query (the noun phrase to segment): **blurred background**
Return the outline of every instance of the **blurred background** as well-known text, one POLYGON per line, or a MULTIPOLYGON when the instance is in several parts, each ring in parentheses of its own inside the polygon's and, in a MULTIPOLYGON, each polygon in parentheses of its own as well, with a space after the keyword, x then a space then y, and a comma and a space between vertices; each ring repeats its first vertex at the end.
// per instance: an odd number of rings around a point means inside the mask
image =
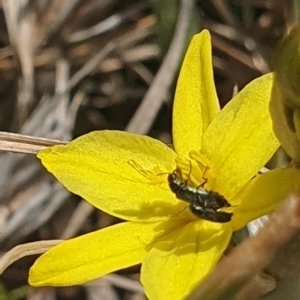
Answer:
MULTIPOLYGON (((165 1, 157 0, 1 0, 0 5, 0 130, 34 136, 67 141, 94 130, 111 129, 125 130, 154 137, 168 144, 172 144, 171 135, 172 104, 176 81, 183 56, 191 36, 205 28, 210 30, 212 37, 215 81, 221 106, 225 105, 233 95, 254 78, 270 71, 270 62, 277 44, 298 21, 300 10, 299 1, 259 0, 180 0, 165 1)), ((42 240, 68 238, 111 225, 120 221, 91 207, 77 196, 71 195, 44 170, 34 155, 0 152, 0 254, 21 243, 42 240)), ((10 266, 0 278, 0 299, 62 300, 85 299, 134 300, 145 299, 139 280, 139 266, 124 270, 80 287, 32 289, 27 284, 28 271, 36 256, 23 259, 10 266)))

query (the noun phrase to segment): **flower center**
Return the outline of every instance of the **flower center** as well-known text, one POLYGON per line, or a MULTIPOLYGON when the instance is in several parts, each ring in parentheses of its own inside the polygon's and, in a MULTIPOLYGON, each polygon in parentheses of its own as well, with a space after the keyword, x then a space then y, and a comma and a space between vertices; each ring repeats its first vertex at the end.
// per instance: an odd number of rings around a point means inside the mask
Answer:
POLYGON ((198 188, 200 187, 207 190, 212 190, 213 188, 214 178, 212 177, 212 173, 209 166, 209 162, 204 156, 199 153, 194 153, 198 156, 192 154, 191 160, 181 156, 178 156, 176 160, 177 168, 177 172, 178 180, 186 183, 186 185, 194 188, 198 188))
POLYGON ((232 216, 232 212, 222 211, 231 207, 230 203, 226 200, 224 196, 213 190, 213 186, 216 178, 212 176, 213 174, 209 168, 209 161, 200 153, 190 153, 191 160, 180 156, 176 158, 177 167, 173 172, 169 174, 168 179, 169 187, 178 199, 189 203, 190 211, 198 218, 214 222, 225 223, 230 221, 232 216))

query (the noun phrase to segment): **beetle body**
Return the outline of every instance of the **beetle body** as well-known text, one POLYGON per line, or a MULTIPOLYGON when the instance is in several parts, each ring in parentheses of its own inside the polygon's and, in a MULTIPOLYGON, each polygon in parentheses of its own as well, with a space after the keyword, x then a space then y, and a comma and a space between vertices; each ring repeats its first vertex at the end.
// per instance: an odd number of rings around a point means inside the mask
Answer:
POLYGON ((186 183, 179 180, 176 170, 173 173, 169 174, 168 179, 169 186, 171 190, 175 194, 178 199, 189 203, 190 204, 189 208, 194 215, 199 218, 214 222, 225 223, 231 221, 232 214, 230 213, 217 211, 221 208, 230 207, 230 205, 226 199, 221 195, 214 191, 210 191, 203 189, 199 189, 187 186, 186 183))

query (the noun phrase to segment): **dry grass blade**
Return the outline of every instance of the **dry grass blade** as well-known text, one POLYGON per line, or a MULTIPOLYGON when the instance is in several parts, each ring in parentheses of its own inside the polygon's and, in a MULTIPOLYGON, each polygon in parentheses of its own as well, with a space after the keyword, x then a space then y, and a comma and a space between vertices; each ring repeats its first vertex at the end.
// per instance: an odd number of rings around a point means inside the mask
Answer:
POLYGON ((5 151, 17 152, 22 153, 37 154, 37 152, 47 147, 58 144, 64 144, 68 142, 51 139, 42 138, 34 137, 26 135, 12 133, 4 132, 0 132, 0 150, 5 151))
POLYGON ((141 284, 138 282, 131 279, 126 278, 116 274, 110 274, 102 278, 117 286, 123 288, 127 288, 125 289, 130 290, 138 292, 143 292, 143 288, 141 284))
POLYGON ((62 240, 51 240, 49 241, 43 241, 35 242, 19 245, 7 252, 0 258, 0 274, 2 274, 6 268, 14 262, 24 257, 32 255, 40 254, 45 252, 56 245, 62 242, 62 240))
POLYGON ((81 80, 95 69, 96 69, 101 62, 114 50, 115 50, 115 46, 112 42, 111 44, 107 44, 99 53, 86 62, 86 64, 76 73, 73 76, 70 80, 69 85, 69 89, 70 89, 77 85, 80 81, 81 80))
POLYGON ((87 202, 83 201, 78 205, 69 221, 61 235, 62 240, 63 239, 68 239, 76 235, 77 232, 83 227, 84 223, 88 218, 89 214, 90 216, 94 209, 92 205, 87 202))
POLYGON ((220 15, 224 20, 226 23, 231 25, 232 26, 237 26, 239 23, 228 7, 229 5, 224 2, 224 0, 212 0, 213 3, 220 15))
POLYGON ((133 132, 140 134, 146 134, 152 125, 162 104, 165 100, 167 94, 172 83, 180 62, 181 55, 184 48, 186 36, 188 32, 188 28, 193 7, 193 1, 187 0, 182 0, 178 20, 176 27, 175 33, 167 54, 152 84, 142 100, 141 104, 127 126, 126 131, 133 132))
POLYGON ((94 37, 105 33, 116 28, 121 25, 126 21, 134 18, 137 13, 144 10, 149 9, 150 3, 141 2, 136 4, 132 7, 124 11, 112 15, 106 19, 91 27, 76 32, 69 35, 65 40, 69 43, 76 43, 81 42, 94 37))
POLYGON ((292 195, 278 210, 278 211, 271 215, 269 221, 254 238, 249 238, 231 251, 228 256, 224 257, 211 275, 195 289, 193 293, 186 299, 189 300, 204 299, 209 300, 224 299, 237 299, 236 296, 239 291, 252 277, 261 272, 263 268, 267 267, 279 249, 284 245, 290 242, 293 237, 300 231, 300 195, 292 195))

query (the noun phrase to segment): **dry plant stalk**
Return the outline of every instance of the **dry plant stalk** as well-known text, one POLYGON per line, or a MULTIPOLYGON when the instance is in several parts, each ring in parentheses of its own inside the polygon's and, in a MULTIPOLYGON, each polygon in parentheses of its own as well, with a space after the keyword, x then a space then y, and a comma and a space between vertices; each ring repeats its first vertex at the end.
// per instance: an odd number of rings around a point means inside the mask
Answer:
POLYGON ((4 151, 8 151, 22 153, 33 154, 37 154, 41 150, 47 147, 58 144, 65 144, 68 142, 56 140, 43 138, 42 138, 19 134, 4 132, 0 132, 0 150, 4 151))
POLYGON ((41 254, 45 252, 56 245, 63 241, 61 240, 51 240, 47 241, 41 241, 23 244, 15 247, 9 251, 4 254, 0 259, 0 275, 3 273, 6 268, 14 262, 24 257, 31 255, 41 254))

